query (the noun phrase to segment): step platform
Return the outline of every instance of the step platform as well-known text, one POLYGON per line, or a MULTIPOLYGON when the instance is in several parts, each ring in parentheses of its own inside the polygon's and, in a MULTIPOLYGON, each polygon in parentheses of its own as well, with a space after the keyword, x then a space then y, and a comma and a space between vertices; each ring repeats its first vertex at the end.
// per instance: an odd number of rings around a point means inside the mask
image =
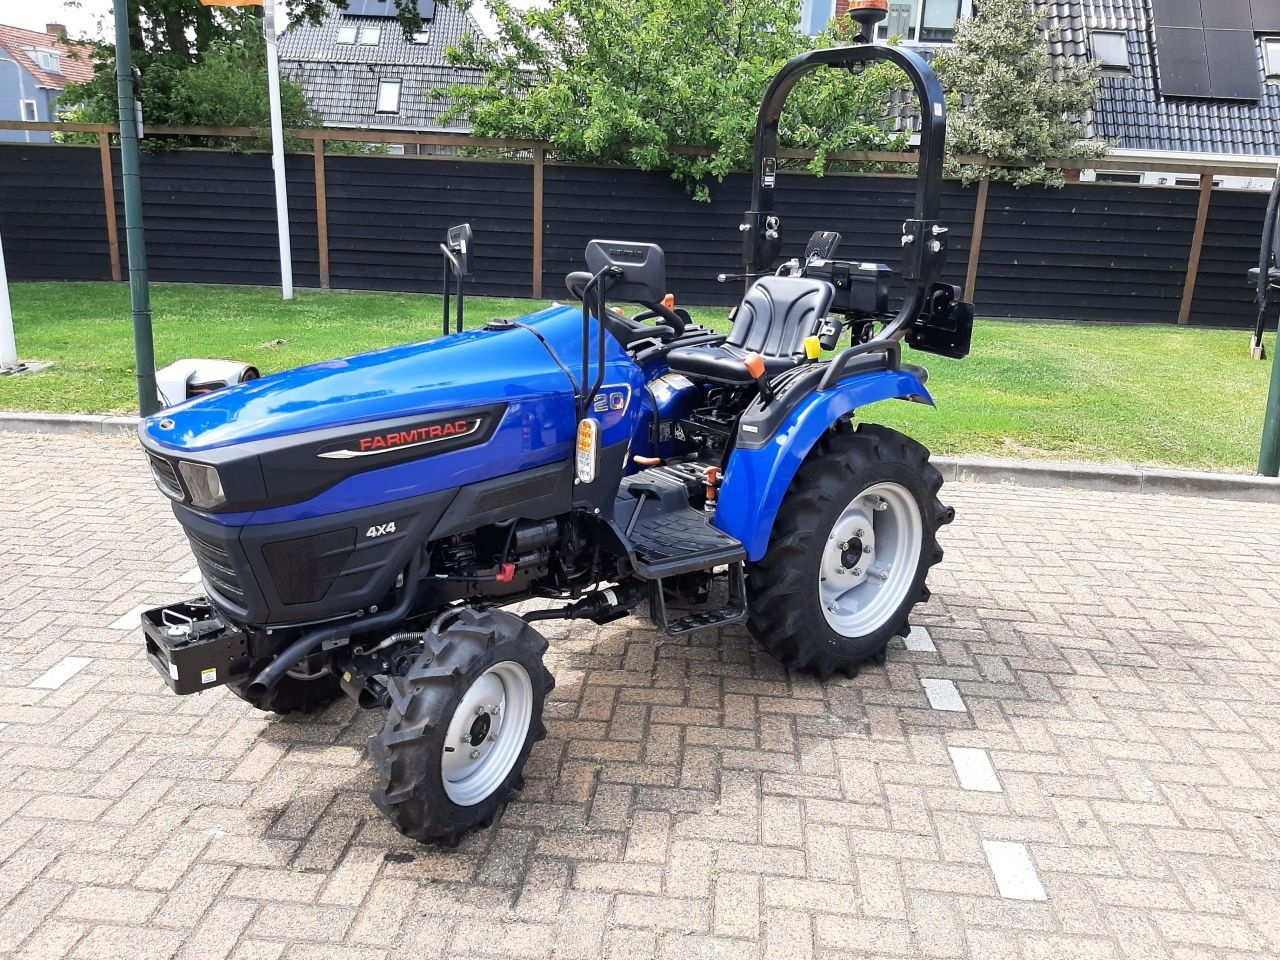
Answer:
POLYGON ((744 621, 746 617, 745 574, 746 550, 740 541, 712 525, 710 513, 690 505, 690 493, 698 490, 701 483, 701 470, 694 464, 654 467, 625 478, 615 502, 614 524, 628 546, 636 576, 650 582, 651 618, 673 636, 744 621), (670 617, 666 602, 665 579, 695 572, 708 572, 727 566, 730 586, 728 606, 670 617))

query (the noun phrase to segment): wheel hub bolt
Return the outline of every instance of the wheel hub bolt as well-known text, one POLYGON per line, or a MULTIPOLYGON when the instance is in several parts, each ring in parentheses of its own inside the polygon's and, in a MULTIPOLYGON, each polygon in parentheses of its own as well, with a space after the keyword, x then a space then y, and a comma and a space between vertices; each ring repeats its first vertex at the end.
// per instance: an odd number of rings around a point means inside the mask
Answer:
POLYGON ((861 574, 861 570, 858 568, 854 568, 851 573, 855 576, 857 576, 861 574))
POLYGON ((477 748, 471 751, 470 756, 471 759, 476 759, 480 756, 480 752, 477 748))
POLYGON ((855 537, 859 538, 859 539, 865 536, 865 530, 861 529, 855 530, 855 537))
POLYGON ((870 554, 873 548, 869 545, 864 545, 863 550, 863 554, 870 554))
POLYGON ((843 541, 838 544, 839 549, 842 551, 848 550, 849 546, 848 541, 843 541))
POLYGON ((881 499, 876 502, 874 509, 879 512, 888 509, 888 505, 885 500, 881 499))
POLYGON ((501 709, 500 705, 494 705, 491 710, 492 715, 497 716, 500 714, 501 709))
POLYGON ((486 713, 486 709, 482 706, 476 708, 476 715, 481 716, 486 713))
POLYGON ((837 567, 837 571, 835 571, 839 574, 844 574, 846 571, 844 567, 837 567))

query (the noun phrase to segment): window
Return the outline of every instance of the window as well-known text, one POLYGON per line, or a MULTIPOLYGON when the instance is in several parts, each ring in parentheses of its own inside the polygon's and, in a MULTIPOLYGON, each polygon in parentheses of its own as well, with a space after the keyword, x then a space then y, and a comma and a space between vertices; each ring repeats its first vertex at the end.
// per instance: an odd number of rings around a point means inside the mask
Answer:
POLYGON ((1280 38, 1271 37, 1262 39, 1262 44, 1266 73, 1268 80, 1280 80, 1280 38))
POLYGON ((381 113, 395 114, 399 112, 401 85, 401 80, 381 80, 378 86, 376 112, 381 113))
POLYGON ((381 28, 377 27, 366 26, 361 28, 359 41, 361 45, 376 45, 380 42, 381 28))
POLYGON ((1130 64, 1128 50, 1127 34, 1119 31, 1093 31, 1090 35, 1090 47, 1092 57, 1101 64, 1105 73, 1130 73, 1130 64))
POLYGON ((1099 171, 1096 176, 1097 182, 1104 183, 1116 183, 1141 184, 1143 179, 1140 173, 1109 171, 1099 171))
POLYGON ((38 111, 38 106, 36 100, 20 100, 21 110, 21 120, 29 122, 35 122, 39 120, 38 111))
POLYGON ((337 43, 347 45, 355 44, 356 40, 357 30, 356 26, 344 26, 339 29, 337 43))
POLYGON ((973 0, 891 0, 887 19, 877 27, 877 36, 881 41, 894 37, 902 37, 905 41, 932 44, 953 42, 956 22, 972 14, 973 0))
POLYGON ((411 39, 414 44, 426 44, 430 42, 431 34, 429 30, 422 30, 413 34, 411 39))
POLYGON ((38 50, 36 53, 36 59, 39 67, 43 70, 54 73, 61 73, 60 64, 60 56, 56 51, 38 50))

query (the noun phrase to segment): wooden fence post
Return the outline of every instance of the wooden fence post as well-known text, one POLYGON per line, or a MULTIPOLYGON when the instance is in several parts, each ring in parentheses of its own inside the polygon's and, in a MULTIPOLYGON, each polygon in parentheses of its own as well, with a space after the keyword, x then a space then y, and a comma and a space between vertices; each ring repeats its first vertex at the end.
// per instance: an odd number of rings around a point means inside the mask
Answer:
POLYGON ((544 171, 545 149, 540 146, 533 149, 533 202, 532 225, 533 232, 532 243, 532 297, 539 300, 542 296, 544 217, 544 171))
POLYGON ((324 154, 325 150, 325 138, 321 135, 315 135, 313 141, 315 196, 320 283, 322 289, 330 289, 330 269, 327 212, 327 198, 324 154))
POLYGON ((1190 321, 1204 241, 1214 182, 1213 173, 1201 173, 1200 178, 1200 195, 1196 222, 1189 256, 1188 269, 1178 319, 1178 325, 1188 325, 1190 321))
POLYGON ((989 176, 984 176, 978 188, 965 287, 965 296, 969 302, 974 302, 987 209, 990 182, 989 176))
POLYGON ((99 132, 99 139, 107 233, 109 252, 111 277, 113 282, 121 282, 122 276, 114 194, 114 187, 109 136, 106 132, 99 132))

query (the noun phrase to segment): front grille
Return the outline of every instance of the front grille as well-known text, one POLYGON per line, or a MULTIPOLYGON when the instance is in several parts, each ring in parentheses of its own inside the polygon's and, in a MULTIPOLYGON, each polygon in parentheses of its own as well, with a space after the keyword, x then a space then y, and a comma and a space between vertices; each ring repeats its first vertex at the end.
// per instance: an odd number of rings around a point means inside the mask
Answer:
POLYGON ((245 594, 238 575, 227 552, 219 545, 188 530, 187 533, 193 553, 203 576, 210 587, 227 599, 241 606, 245 604, 245 594))
POLYGON ((161 457, 149 454, 149 458, 156 483, 165 494, 173 499, 180 501, 185 501, 185 493, 179 480, 175 466, 168 460, 161 457))
POLYGON ((357 531, 354 527, 295 539, 270 543, 263 546, 262 553, 281 599, 287 604, 316 602, 324 598, 354 551, 357 531))

